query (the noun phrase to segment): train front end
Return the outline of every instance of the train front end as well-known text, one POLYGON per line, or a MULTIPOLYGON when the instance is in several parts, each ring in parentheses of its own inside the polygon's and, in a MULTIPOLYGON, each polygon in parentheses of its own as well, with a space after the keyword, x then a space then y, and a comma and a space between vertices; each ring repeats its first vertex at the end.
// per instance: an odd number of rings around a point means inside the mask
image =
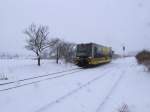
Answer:
POLYGON ((90 43, 88 44, 78 44, 76 48, 76 57, 75 61, 76 65, 80 66, 81 67, 87 67, 89 64, 90 60, 92 56, 92 44, 90 43))

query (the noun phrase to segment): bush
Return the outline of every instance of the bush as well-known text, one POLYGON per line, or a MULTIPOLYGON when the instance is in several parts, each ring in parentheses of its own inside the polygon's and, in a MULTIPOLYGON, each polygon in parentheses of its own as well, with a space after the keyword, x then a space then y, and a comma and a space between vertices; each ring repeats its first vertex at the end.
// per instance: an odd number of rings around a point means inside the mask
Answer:
POLYGON ((136 55, 136 58, 139 64, 146 63, 144 62, 150 61, 150 52, 146 50, 144 50, 140 52, 136 55))
POLYGON ((144 50, 140 52, 136 55, 137 62, 140 64, 141 64, 145 65, 148 69, 149 71, 150 69, 150 51, 144 50))
POLYGON ((0 74, 0 80, 8 80, 8 78, 5 74, 1 73, 0 74))
POLYGON ((129 109, 128 105, 126 104, 122 104, 118 109, 118 111, 116 112, 130 112, 129 109))

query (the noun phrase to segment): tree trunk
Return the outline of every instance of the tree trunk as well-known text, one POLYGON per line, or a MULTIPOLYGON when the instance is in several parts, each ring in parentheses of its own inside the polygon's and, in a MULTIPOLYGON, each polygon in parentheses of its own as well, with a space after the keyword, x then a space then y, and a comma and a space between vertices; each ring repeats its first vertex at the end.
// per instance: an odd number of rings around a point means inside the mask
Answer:
POLYGON ((40 62, 41 58, 39 54, 37 52, 37 58, 38 64, 37 62, 38 66, 40 66, 40 62))
POLYGON ((38 57, 38 66, 40 66, 40 57, 38 57))

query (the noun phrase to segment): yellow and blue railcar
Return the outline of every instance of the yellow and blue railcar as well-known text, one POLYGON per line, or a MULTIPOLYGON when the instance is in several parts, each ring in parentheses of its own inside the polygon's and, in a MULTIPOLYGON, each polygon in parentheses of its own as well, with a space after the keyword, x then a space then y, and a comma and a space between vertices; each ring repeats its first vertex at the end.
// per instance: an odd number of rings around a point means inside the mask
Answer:
POLYGON ((76 48, 76 53, 75 64, 79 65, 77 66, 85 67, 91 65, 96 65, 104 63, 107 63, 111 61, 112 55, 112 51, 111 47, 108 47, 93 43, 83 43, 85 44, 81 43, 83 44, 78 44, 76 48))

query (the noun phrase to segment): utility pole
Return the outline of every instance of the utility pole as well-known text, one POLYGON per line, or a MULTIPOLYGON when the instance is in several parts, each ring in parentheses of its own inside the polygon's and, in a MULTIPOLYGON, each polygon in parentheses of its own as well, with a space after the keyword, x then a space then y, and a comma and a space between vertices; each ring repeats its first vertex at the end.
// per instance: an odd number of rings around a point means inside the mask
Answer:
POLYGON ((59 49, 57 45, 57 49, 56 54, 57 52, 56 57, 56 62, 58 65, 59 55, 59 49))
POLYGON ((122 47, 123 53, 123 57, 125 57, 125 53, 126 47, 124 46, 122 47))

